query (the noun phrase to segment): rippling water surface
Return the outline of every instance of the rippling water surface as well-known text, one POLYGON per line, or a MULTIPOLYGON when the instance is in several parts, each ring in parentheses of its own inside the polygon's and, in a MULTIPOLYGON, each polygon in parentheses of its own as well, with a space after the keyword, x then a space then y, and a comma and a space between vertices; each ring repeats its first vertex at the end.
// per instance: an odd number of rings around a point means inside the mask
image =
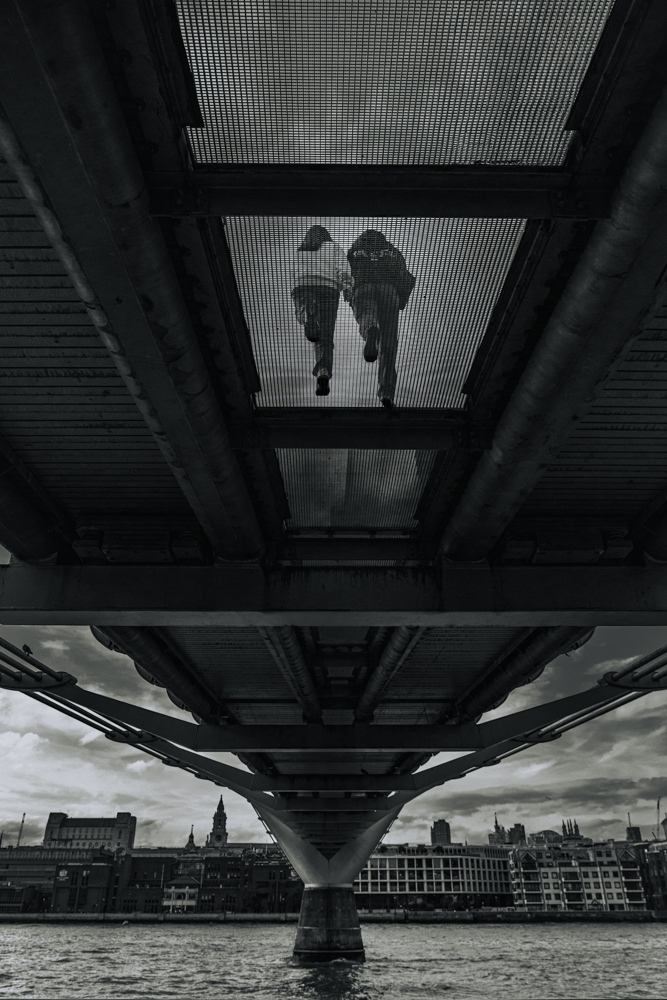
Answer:
POLYGON ((181 998, 246 998, 254 1000, 329 998, 336 1000, 449 997, 491 1000, 519 1000, 523 998, 663 998, 667 992, 667 926, 645 924, 569 926, 364 925, 363 931, 368 958, 364 965, 342 962, 307 968, 295 966, 289 958, 294 939, 295 925, 217 925, 197 926, 0 926, 0 996, 50 1000, 54 998, 181 998))

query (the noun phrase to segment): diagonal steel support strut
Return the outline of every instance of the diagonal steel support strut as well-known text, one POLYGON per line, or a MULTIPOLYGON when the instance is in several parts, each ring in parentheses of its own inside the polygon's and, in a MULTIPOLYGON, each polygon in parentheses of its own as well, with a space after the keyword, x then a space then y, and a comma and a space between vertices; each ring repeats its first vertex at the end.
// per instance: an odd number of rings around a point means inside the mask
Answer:
MULTIPOLYGON (((435 743, 431 732, 430 749, 451 749, 453 744, 437 746, 439 733, 459 729, 458 745, 477 748, 457 759, 405 777, 392 786, 391 776, 360 776, 358 792, 376 792, 375 798, 363 794, 351 799, 289 799, 290 784, 299 789, 299 779, 255 775, 201 755, 193 750, 270 750, 276 738, 263 727, 195 725, 82 689, 70 674, 55 671, 0 637, 0 687, 24 694, 101 731, 111 741, 128 744, 173 766, 237 792, 253 805, 307 884, 350 884, 404 805, 431 788, 501 761, 538 743, 554 741, 567 731, 653 691, 667 690, 667 645, 635 661, 622 670, 604 675, 596 686, 578 694, 479 725, 402 727, 365 726, 359 727, 288 726, 279 728, 289 731, 280 749, 312 749, 313 732, 356 731, 353 749, 405 748, 405 740, 400 741, 401 729, 409 730, 412 743, 427 744, 411 735, 414 729, 436 730, 435 743), (312 819, 314 813, 343 824, 349 835, 335 855, 328 859, 308 840, 304 812, 312 819), (374 734, 385 728, 388 734, 376 741, 374 734), (243 730, 253 730, 249 745, 243 730)), ((348 775, 345 788, 352 790, 354 775, 348 775)), ((326 738, 319 743, 322 750, 332 750, 326 738)))

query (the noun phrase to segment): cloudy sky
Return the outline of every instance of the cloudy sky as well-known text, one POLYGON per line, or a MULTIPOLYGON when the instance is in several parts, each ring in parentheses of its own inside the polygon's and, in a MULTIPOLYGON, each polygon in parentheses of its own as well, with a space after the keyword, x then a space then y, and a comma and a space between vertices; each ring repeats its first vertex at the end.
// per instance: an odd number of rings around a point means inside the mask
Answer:
MULTIPOLYGON (((570 733, 551 745, 538 746, 501 764, 434 790, 408 805, 387 836, 389 842, 426 841, 433 818, 446 817, 452 825, 453 839, 484 843, 496 810, 504 826, 520 820, 530 830, 559 827, 561 817, 576 817, 583 832, 595 838, 623 837, 628 811, 647 837, 656 826, 656 799, 661 794, 667 807, 665 694, 653 694, 570 733)), ((129 810, 138 817, 137 844, 170 846, 184 843, 193 823, 197 842, 203 843, 221 790, 107 740, 93 731, 21 695, 4 691, 0 693, 0 829, 5 829, 5 844, 14 843, 22 813, 26 813, 23 843, 39 844, 49 811, 63 811, 71 815, 101 816, 129 810)), ((1 626, 0 633, 20 647, 26 641, 37 656, 55 668, 70 671, 89 689, 181 716, 163 692, 141 681, 127 657, 104 650, 85 627, 1 626)), ((590 687, 598 676, 633 657, 667 643, 667 627, 603 627, 579 652, 558 658, 534 684, 516 691, 494 715, 502 715, 590 687)), ((266 840, 266 834, 250 805, 229 791, 224 794, 231 840, 266 840)), ((233 756, 219 753, 218 758, 237 764, 233 756)))

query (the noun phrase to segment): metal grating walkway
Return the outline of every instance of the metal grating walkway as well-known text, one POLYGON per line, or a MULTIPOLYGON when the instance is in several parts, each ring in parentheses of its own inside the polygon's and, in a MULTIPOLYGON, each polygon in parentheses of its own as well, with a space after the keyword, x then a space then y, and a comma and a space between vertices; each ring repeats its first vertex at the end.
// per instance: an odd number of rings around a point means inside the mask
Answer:
POLYGON ((370 451, 335 449, 285 449, 277 452, 292 516, 288 522, 289 528, 415 528, 414 512, 434 460, 435 452, 396 451, 384 450, 370 451))
POLYGON ((564 130, 568 112, 614 0, 361 0, 351 5, 315 0, 178 0, 182 31, 207 127, 188 131, 197 163, 408 164, 562 164, 571 137, 564 130))
POLYGON ((291 298, 290 269, 298 247, 311 224, 323 225, 345 252, 365 229, 378 229, 401 251, 417 284, 399 320, 396 405, 414 407, 462 407, 462 388, 524 229, 523 219, 417 219, 237 217, 226 219, 226 233, 262 385, 259 406, 378 406, 376 366, 363 362, 363 344, 351 308, 340 298, 335 335, 334 370, 329 397, 316 397, 312 373, 315 355, 296 319, 291 298))

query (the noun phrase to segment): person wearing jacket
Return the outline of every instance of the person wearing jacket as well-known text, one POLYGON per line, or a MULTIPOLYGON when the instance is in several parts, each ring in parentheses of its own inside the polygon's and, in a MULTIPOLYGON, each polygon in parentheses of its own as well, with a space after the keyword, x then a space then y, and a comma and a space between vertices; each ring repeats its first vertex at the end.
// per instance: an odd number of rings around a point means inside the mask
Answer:
POLYGON ((332 239, 326 228, 316 225, 308 230, 295 255, 291 274, 292 284, 292 296, 298 321, 304 328, 305 336, 314 345, 315 359, 313 374, 317 380, 316 396, 327 396, 330 391, 329 384, 333 371, 334 333, 341 290, 349 298, 352 282, 350 269, 343 250, 332 239))
POLYGON ((398 342, 398 313, 404 309, 415 284, 415 278, 408 270, 403 255, 378 230, 366 230, 352 245, 347 255, 353 279, 351 303, 361 336, 365 342, 363 354, 366 361, 372 363, 379 359, 377 394, 383 406, 389 409, 393 407, 397 376, 395 364, 398 342))

